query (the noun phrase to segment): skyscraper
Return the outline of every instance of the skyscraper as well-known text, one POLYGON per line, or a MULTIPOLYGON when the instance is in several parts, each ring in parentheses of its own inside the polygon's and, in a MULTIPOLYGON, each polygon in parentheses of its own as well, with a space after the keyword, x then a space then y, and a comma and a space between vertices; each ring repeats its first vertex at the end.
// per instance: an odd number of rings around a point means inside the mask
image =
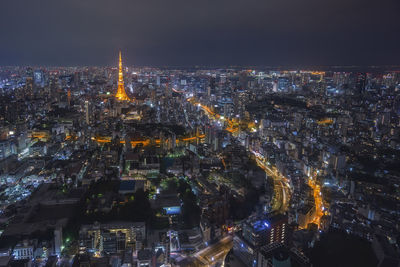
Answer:
POLYGON ((364 94, 365 92, 366 87, 367 77, 366 73, 358 73, 356 79, 356 88, 358 93, 360 94, 364 94))
POLYGON ((34 94, 34 77, 32 68, 28 67, 26 71, 25 91, 25 96, 29 98, 33 98, 34 94))
POLYGON ((89 105, 89 101, 86 100, 85 103, 85 118, 86 124, 90 125, 88 124, 90 124, 90 120, 89 105))
POLYGON ((44 75, 42 70, 36 70, 34 73, 34 83, 36 86, 40 86, 43 87, 44 85, 44 75))
POLYGON ((287 216, 280 214, 269 216, 264 215, 251 217, 244 222, 242 226, 242 234, 236 234, 234 238, 233 253, 247 266, 251 266, 255 267, 257 263, 258 252, 263 246, 276 243, 283 244, 287 242, 288 229, 287 224, 287 216))
POLYGON ((118 82, 118 88, 117 92, 115 96, 118 100, 124 101, 128 101, 130 100, 125 91, 124 85, 123 74, 122 65, 122 61, 121 52, 119 52, 119 63, 118 82))
POLYGON ((62 229, 59 227, 57 227, 54 231, 54 250, 55 254, 60 255, 63 249, 62 234, 62 229))

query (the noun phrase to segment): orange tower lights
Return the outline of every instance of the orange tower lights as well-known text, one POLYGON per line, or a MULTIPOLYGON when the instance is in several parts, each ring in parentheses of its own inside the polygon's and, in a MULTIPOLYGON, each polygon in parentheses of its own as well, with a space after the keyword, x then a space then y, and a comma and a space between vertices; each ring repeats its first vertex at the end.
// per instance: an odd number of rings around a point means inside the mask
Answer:
POLYGON ((118 88, 117 92, 115 96, 118 100, 124 101, 128 101, 130 100, 125 91, 124 84, 123 76, 122 63, 121 50, 119 53, 119 63, 118 82, 118 88))

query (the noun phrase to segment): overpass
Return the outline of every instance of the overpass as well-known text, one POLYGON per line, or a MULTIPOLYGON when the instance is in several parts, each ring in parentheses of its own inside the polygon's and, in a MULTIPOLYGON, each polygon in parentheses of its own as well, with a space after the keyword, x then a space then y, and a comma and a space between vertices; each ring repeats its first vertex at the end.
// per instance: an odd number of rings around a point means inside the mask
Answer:
POLYGON ((290 186, 287 178, 280 173, 275 166, 270 166, 270 163, 261 155, 255 151, 251 151, 254 155, 256 159, 257 165, 263 169, 267 175, 273 179, 274 183, 274 197, 272 207, 273 210, 278 212, 283 213, 287 211, 289 207, 290 193, 290 186))
POLYGON ((211 266, 215 266, 224 262, 226 256, 233 247, 233 240, 232 236, 228 235, 219 240, 218 242, 208 246, 205 248, 199 251, 190 257, 187 257, 184 266, 196 267, 211 266))

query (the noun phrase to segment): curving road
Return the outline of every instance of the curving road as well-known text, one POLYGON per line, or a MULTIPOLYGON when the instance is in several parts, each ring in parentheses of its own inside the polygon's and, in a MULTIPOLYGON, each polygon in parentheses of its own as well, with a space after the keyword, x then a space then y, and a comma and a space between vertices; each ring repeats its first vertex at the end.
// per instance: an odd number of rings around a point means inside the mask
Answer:
POLYGON ((220 239, 218 242, 207 247, 194 254, 193 257, 195 260, 195 265, 198 266, 213 266, 217 264, 217 263, 221 263, 224 262, 226 256, 232 248, 233 246, 233 240, 232 236, 228 235, 220 239))
POLYGON ((272 206, 272 209, 280 213, 283 213, 287 211, 289 207, 290 195, 290 187, 287 178, 282 175, 273 165, 271 168, 269 162, 265 160, 263 156, 256 152, 251 150, 251 152, 255 155, 257 164, 260 167, 266 172, 266 174, 272 178, 274 182, 274 194, 272 206))

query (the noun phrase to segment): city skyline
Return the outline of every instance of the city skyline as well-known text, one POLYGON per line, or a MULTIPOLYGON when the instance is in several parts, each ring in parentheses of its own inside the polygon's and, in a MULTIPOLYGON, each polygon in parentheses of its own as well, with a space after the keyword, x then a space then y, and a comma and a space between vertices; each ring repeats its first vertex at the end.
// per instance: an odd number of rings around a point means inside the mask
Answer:
POLYGON ((39 267, 250 267, 400 267, 400 48, 399 0, 158 0, 15 0, 0 2, 0 267, 26 266, 39 267))
POLYGON ((125 53, 114 53, 114 67, 39 68, 35 67, 0 67, 0 217, 4 223, 0 225, 0 250, 5 251, 0 260, 12 264, 27 262, 35 266, 54 264, 66 267, 80 265, 93 266, 99 261, 105 262, 116 261, 115 266, 129 266, 166 267, 217 266, 230 264, 242 267, 267 267, 277 253, 283 256, 278 259, 305 267, 376 266, 391 261, 397 264, 400 239, 397 225, 399 198, 399 155, 400 73, 394 70, 365 72, 351 71, 294 71, 242 69, 195 69, 125 68, 125 53))

